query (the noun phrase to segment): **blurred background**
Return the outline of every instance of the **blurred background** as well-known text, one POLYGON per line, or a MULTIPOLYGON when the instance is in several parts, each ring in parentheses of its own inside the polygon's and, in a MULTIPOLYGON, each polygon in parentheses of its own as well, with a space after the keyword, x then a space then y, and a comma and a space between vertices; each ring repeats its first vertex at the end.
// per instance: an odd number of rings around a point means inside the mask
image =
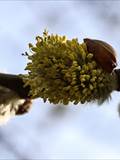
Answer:
MULTIPOLYGON (((34 100, 31 111, 28 114, 11 119, 8 123, 0 127, 0 159, 13 159, 17 160, 26 159, 110 159, 120 159, 120 142, 119 138, 120 134, 120 118, 118 114, 117 108, 120 101, 120 96, 118 92, 113 92, 111 101, 105 103, 99 108, 97 104, 77 105, 62 106, 45 103, 40 99, 34 100)), ((65 35, 70 39, 78 37, 79 41, 82 42, 85 37, 103 40, 111 44, 116 49, 118 60, 118 69, 120 66, 120 1, 111 1, 113 0, 103 1, 98 0, 96 1, 57 1, 53 0, 35 1, 24 1, 0 1, 0 71, 15 74, 25 73, 24 69, 28 59, 20 54, 28 50, 28 43, 30 42, 35 43, 35 37, 42 34, 43 31, 46 27, 50 33, 65 35)))

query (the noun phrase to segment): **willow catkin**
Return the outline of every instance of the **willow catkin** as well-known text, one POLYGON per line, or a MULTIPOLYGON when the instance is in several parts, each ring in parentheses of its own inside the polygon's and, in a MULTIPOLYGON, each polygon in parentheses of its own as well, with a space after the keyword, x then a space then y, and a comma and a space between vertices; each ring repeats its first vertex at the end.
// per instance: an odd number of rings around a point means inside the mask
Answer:
POLYGON ((75 104, 95 101, 102 102, 110 97, 110 95, 113 89, 114 83, 115 83, 113 74, 108 73, 103 70, 96 62, 92 53, 88 53, 87 48, 85 43, 80 44, 77 39, 68 40, 65 36, 53 35, 54 34, 49 35, 47 31, 44 31, 42 36, 35 37, 37 42, 35 45, 29 44, 30 52, 25 55, 29 58, 29 62, 25 69, 28 70, 28 74, 23 77, 23 79, 26 85, 30 85, 31 89, 29 94, 32 95, 32 98, 39 98, 37 97, 43 98, 44 102, 48 100, 51 103, 57 104, 62 103, 66 105, 70 102, 72 102, 75 104))

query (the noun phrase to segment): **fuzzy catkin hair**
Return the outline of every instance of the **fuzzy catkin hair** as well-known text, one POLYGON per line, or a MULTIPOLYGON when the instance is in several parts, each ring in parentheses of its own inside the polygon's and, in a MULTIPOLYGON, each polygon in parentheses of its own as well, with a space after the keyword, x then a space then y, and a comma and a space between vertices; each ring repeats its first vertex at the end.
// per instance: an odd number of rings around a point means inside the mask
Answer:
POLYGON ((20 106, 21 105, 23 104, 25 100, 24 99, 20 99, 20 98, 17 94, 17 93, 8 88, 1 86, 0 87, 0 125, 4 124, 12 117, 16 115, 16 113, 20 106))
POLYGON ((24 82, 31 87, 30 96, 31 94, 33 99, 39 97, 43 98, 44 102, 48 100, 51 103, 55 104, 62 103, 66 105, 70 102, 72 102, 75 104, 96 101, 100 103, 109 98, 112 91, 114 87, 115 79, 114 75, 106 72, 96 62, 92 53, 88 53, 87 48, 85 43, 80 44, 77 39, 68 40, 65 36, 53 35, 54 34, 49 35, 47 31, 44 31, 42 36, 35 37, 37 42, 35 45, 29 44, 30 52, 25 55, 29 58, 29 62, 26 67, 26 70, 28 70, 28 74, 23 77, 24 82))

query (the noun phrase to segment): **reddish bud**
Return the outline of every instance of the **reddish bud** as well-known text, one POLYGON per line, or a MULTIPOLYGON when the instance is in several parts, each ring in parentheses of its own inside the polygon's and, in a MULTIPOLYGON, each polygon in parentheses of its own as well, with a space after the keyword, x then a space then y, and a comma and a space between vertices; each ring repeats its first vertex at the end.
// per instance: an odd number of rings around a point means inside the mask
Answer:
POLYGON ((87 38, 85 38, 84 41, 86 43, 88 52, 91 53, 95 54, 94 55, 94 57, 97 63, 106 71, 110 73, 111 73, 116 66, 117 65, 116 60, 116 54, 112 46, 105 42, 100 40, 94 40, 87 38))

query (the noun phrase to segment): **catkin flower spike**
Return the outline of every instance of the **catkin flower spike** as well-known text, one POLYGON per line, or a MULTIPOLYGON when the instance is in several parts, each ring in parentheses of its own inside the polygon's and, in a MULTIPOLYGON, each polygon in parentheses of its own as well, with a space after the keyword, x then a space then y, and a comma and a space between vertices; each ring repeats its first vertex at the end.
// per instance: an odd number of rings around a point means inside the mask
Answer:
POLYGON ((109 98, 111 93, 115 88, 116 81, 116 77, 114 73, 107 72, 100 63, 96 60, 94 53, 90 52, 88 48, 87 42, 79 43, 77 39, 68 40, 65 36, 62 36, 50 34, 46 31, 44 31, 43 36, 36 37, 36 41, 37 41, 35 45, 29 43, 29 47, 32 52, 28 53, 27 58, 28 56, 29 62, 26 67, 26 70, 28 70, 28 74, 23 77, 25 84, 30 86, 30 95, 32 95, 32 98, 42 97, 45 103, 48 99, 48 101, 55 104, 62 103, 66 105, 70 102, 72 102, 75 104, 81 103, 92 102, 96 101, 100 103, 104 101, 109 98))

